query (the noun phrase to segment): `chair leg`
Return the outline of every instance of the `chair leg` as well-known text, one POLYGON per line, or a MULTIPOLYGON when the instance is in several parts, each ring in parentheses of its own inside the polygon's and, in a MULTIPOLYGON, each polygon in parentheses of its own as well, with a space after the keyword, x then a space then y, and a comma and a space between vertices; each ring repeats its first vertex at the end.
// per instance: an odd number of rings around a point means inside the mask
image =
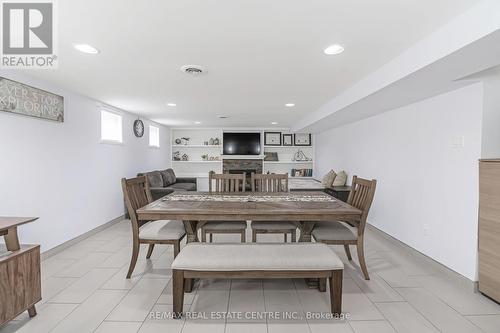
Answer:
POLYGON ((362 237, 358 237, 357 248, 358 259, 360 266, 361 269, 363 273, 365 280, 370 280, 370 279, 367 268, 364 255, 364 250, 363 239, 362 237))
POLYGON ((244 229, 241 233, 241 243, 245 243, 246 241, 246 232, 244 229))
POLYGON ((173 310, 174 318, 177 319, 181 318, 183 310, 184 292, 184 274, 182 270, 173 270, 173 275, 172 279, 173 283, 172 285, 173 305, 173 310))
POLYGON ((252 242, 255 243, 257 242, 256 235, 257 237, 257 234, 255 230, 252 230, 252 242))
POLYGON ((35 317, 37 315, 37 311, 36 310, 35 305, 32 306, 28 308, 28 313, 30 318, 35 317))
POLYGON ((351 253, 350 251, 349 244, 344 244, 344 248, 348 259, 350 262, 352 259, 351 253))
POLYGON ((287 243, 287 234, 285 231, 284 236, 284 242, 287 243))
POLYGON ((193 289, 194 280, 191 278, 185 278, 184 281, 184 292, 189 293, 191 293, 193 289))
POLYGON ((173 244, 174 248, 174 257, 175 259, 180 251, 180 240, 177 241, 173 244))
POLYGON ((202 242, 206 242, 206 231, 202 229, 201 232, 201 240, 202 242))
POLYGON ((296 242, 296 230, 292 230, 291 235, 291 242, 294 243, 296 242))
POLYGON ((343 270, 335 270, 330 278, 329 277, 330 291, 331 313, 340 315, 342 312, 342 294, 343 270))
POLYGON ((133 244, 133 250, 130 264, 128 272, 126 278, 129 279, 130 279, 131 276, 135 267, 137 261, 140 248, 140 246, 139 241, 134 239, 133 244))
POLYGON ((209 236, 209 242, 212 243, 213 241, 213 233, 210 233, 209 236))
POLYGON ((318 284, 318 288, 320 292, 325 292, 326 290, 326 278, 319 278, 318 284))
POLYGON ((155 244, 149 244, 147 255, 146 254, 146 259, 150 259, 151 256, 153 252, 155 244))

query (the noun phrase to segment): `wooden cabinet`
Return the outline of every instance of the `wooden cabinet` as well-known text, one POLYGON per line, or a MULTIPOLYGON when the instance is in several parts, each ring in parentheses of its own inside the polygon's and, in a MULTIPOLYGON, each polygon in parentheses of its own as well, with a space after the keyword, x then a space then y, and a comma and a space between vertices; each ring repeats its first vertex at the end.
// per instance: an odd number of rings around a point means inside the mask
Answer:
POLYGON ((500 303, 500 159, 491 159, 489 160, 480 160, 479 170, 480 176, 479 187, 480 189, 479 200, 479 291, 500 303))

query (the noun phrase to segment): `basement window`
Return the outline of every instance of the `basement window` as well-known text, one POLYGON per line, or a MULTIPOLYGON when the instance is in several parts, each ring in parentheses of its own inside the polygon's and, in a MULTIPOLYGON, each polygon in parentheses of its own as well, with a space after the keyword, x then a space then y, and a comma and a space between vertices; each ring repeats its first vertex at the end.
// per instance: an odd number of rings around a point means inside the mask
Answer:
POLYGON ((159 148, 160 146, 160 134, 159 127, 154 126, 150 125, 149 128, 149 146, 152 147, 159 148))
POLYGON ((115 143, 120 144, 123 142, 122 125, 122 116, 116 113, 107 110, 101 109, 101 142, 108 143, 115 143))

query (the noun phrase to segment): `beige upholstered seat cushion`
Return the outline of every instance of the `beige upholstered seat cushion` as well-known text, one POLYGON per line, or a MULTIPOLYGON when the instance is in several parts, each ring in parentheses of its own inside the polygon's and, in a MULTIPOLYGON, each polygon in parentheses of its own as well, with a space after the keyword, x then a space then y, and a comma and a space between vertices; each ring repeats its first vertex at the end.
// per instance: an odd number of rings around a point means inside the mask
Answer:
POLYGON ((201 229, 210 230, 245 230, 247 226, 247 222, 245 221, 237 221, 233 222, 229 221, 210 221, 203 225, 201 229))
POLYGON ((183 224, 181 221, 171 220, 159 220, 157 221, 151 221, 140 227, 139 232, 139 238, 149 240, 174 240, 179 239, 185 235, 185 229, 183 224))
POLYGON ((332 186, 345 186, 347 182, 347 179, 348 177, 346 172, 342 170, 343 171, 338 172, 334 180, 333 181, 332 186))
POLYGON ((294 230, 297 228, 296 224, 292 223, 293 222, 279 221, 274 222, 272 221, 255 221, 251 223, 251 228, 255 230, 294 230))
POLYGON ((183 248, 172 264, 172 269, 202 271, 246 271, 250 270, 273 271, 287 270, 292 271, 310 271, 343 269, 343 264, 335 252, 325 244, 319 243, 295 243, 291 244, 261 243, 221 244, 191 243, 183 248))
POLYGON ((357 227, 352 227, 347 224, 343 222, 335 221, 331 222, 318 222, 316 223, 312 232, 313 237, 318 241, 329 241, 352 240, 357 240, 357 227))

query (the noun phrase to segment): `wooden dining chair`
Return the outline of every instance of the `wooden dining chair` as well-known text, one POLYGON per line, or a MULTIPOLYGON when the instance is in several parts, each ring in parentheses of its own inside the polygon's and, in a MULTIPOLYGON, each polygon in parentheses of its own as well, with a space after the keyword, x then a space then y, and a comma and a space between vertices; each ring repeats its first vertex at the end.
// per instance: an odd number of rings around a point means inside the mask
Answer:
POLYGON ((137 261, 140 248, 140 244, 149 244, 148 252, 146 256, 147 260, 151 257, 155 244, 172 244, 174 247, 174 259, 180 251, 180 243, 186 234, 182 221, 167 220, 149 221, 138 221, 137 210, 145 206, 153 201, 146 176, 136 178, 128 179, 123 178, 121 181, 125 201, 132 225, 133 245, 132 257, 127 275, 128 280, 131 276, 137 261))
MULTIPOLYGON (((252 235, 252 242, 257 242, 257 234, 284 234, 284 242, 287 242, 287 235, 291 233, 291 242, 296 242, 296 234, 297 226, 295 223, 286 221, 256 221, 251 223, 252 235)), ((284 174, 259 174, 251 173, 251 184, 252 192, 288 192, 288 173, 284 174)))
MULTIPOLYGON (((349 247, 351 245, 356 245, 359 263, 365 279, 370 280, 364 255, 364 234, 367 217, 374 197, 377 181, 374 179, 370 180, 359 178, 355 175, 352 181, 351 190, 347 202, 348 204, 357 208, 363 212, 359 221, 349 222, 338 221, 326 222, 317 222, 313 228, 312 235, 316 241, 332 245, 343 245, 349 261, 353 260, 352 259, 349 247)), ((327 281, 320 281, 320 286, 327 281)))
MULTIPOLYGON (((217 174, 212 171, 209 174, 209 191, 212 193, 224 193, 245 192, 246 182, 246 177, 245 173, 241 174, 217 174)), ((201 229, 201 234, 202 242, 206 242, 208 233, 209 237, 209 242, 213 242, 213 234, 239 234, 241 238, 241 242, 246 242, 246 233, 247 221, 209 221, 204 224, 201 229)))

